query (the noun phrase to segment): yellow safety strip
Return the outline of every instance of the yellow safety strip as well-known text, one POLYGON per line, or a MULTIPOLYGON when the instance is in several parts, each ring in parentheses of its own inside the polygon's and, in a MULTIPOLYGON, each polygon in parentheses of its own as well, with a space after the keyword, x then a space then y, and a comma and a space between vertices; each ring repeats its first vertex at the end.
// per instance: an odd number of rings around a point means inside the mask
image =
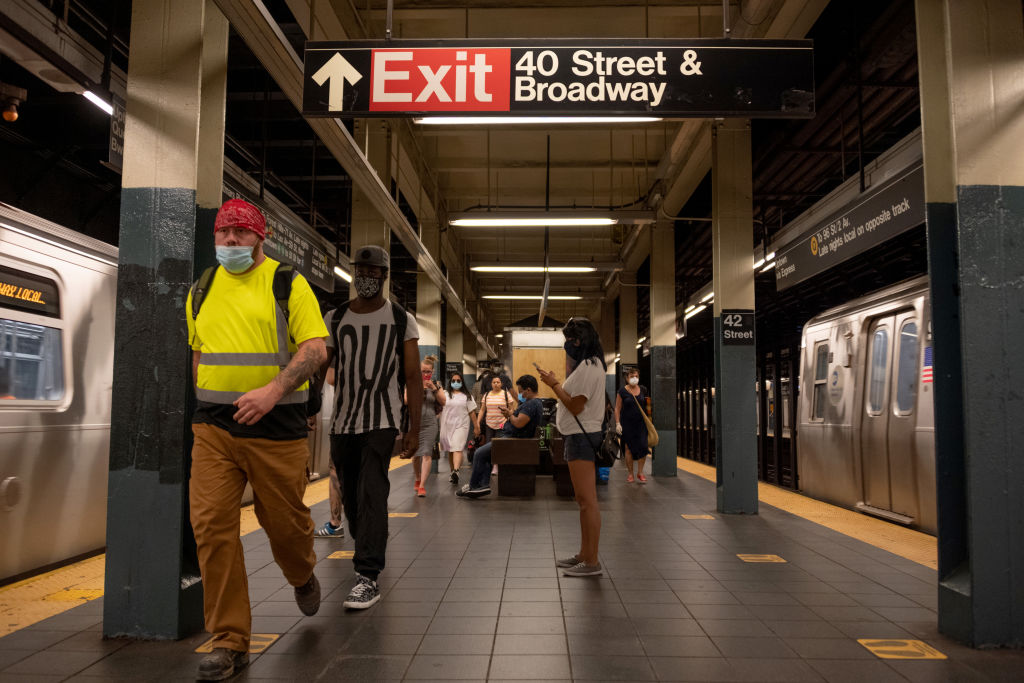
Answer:
MULTIPOLYGON (((4 636, 66 611, 103 595, 105 571, 105 554, 100 554, 82 561, 13 583, 0 588, 0 637, 4 636)), ((309 507, 328 499, 329 494, 329 478, 325 476, 307 486, 303 501, 309 507)), ((261 528, 251 504, 240 509, 240 535, 244 536, 261 528)), ((393 458, 389 467, 389 472, 407 465, 412 461, 393 458)))
MULTIPOLYGON (((801 494, 763 482, 758 482, 759 501, 821 525, 832 530, 933 569, 937 569, 937 538, 930 535, 807 497, 801 494)), ((716 482, 716 468, 695 461, 677 457, 677 468, 712 482, 716 482)))

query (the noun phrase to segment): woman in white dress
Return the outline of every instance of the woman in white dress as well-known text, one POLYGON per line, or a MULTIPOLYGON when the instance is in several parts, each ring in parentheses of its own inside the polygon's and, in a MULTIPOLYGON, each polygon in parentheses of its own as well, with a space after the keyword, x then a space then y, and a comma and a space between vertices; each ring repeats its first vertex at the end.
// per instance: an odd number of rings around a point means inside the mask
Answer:
POLYGON ((457 485, 459 481, 459 470, 462 464, 463 452, 468 442, 471 422, 476 424, 476 402, 472 397, 461 373, 453 373, 449 381, 447 390, 437 391, 436 398, 438 403, 444 406, 440 419, 440 449, 449 453, 451 468, 450 483, 457 485))

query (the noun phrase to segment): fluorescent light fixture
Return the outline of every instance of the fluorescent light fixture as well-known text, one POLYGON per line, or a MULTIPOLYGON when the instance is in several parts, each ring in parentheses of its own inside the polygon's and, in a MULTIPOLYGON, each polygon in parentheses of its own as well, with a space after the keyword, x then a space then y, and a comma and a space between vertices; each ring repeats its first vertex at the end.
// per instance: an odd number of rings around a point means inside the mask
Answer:
POLYGON ((112 105, 90 91, 84 91, 83 96, 106 113, 108 115, 112 115, 113 109, 112 105))
POLYGON ((685 314, 684 321, 698 314, 708 307, 704 305, 700 305, 690 312, 685 314))
POLYGON ((339 277, 347 282, 351 283, 352 279, 351 275, 339 267, 335 265, 334 271, 335 275, 339 277))
MULTIPOLYGON (((484 295, 483 299, 500 300, 541 300, 543 297, 539 295, 484 295)), ((546 298, 549 300, 581 300, 582 296, 572 295, 564 295, 560 296, 556 295, 550 295, 546 298)))
POLYGON ((753 265, 753 269, 756 270, 764 264, 765 260, 764 258, 757 260, 753 265))
POLYGON ((458 227, 549 227, 584 226, 608 226, 616 224, 618 220, 614 218, 602 217, 561 217, 519 218, 506 217, 502 218, 460 218, 449 221, 451 225, 458 227))
POLYGON ((756 270, 760 267, 767 262, 771 262, 775 258, 776 252, 771 252, 764 258, 760 259, 753 264, 753 269, 756 270))
POLYGON ((701 298, 701 303, 705 303, 714 298, 714 293, 713 291, 701 298))
POLYGON ((492 266, 473 266, 469 269, 476 272, 491 273, 540 273, 544 272, 555 273, 583 273, 596 271, 596 267, 584 266, 551 266, 545 269, 543 266, 505 266, 496 265, 492 266))
POLYGON ((496 334, 495 337, 498 338, 503 338, 504 335, 502 334, 496 334))
POLYGON ((770 270, 776 266, 776 262, 772 261, 759 272, 763 273, 766 272, 770 270))
POLYGON ((687 307, 684 312, 687 313, 688 313, 696 308, 696 305, 691 305, 687 307))
POLYGON ((642 344, 648 338, 645 336, 640 338, 637 341, 638 344, 642 344))
POLYGON ((636 347, 638 349, 642 348, 642 344, 637 344, 636 347))
POLYGON ((584 117, 576 116, 572 117, 564 116, 535 117, 499 116, 433 116, 427 117, 414 118, 413 122, 424 125, 533 125, 556 124, 603 124, 626 123, 644 123, 661 121, 661 117, 584 117))
POLYGON ((774 252, 769 253, 766 258, 766 261, 770 261, 774 259, 776 255, 776 252, 772 251, 774 252))

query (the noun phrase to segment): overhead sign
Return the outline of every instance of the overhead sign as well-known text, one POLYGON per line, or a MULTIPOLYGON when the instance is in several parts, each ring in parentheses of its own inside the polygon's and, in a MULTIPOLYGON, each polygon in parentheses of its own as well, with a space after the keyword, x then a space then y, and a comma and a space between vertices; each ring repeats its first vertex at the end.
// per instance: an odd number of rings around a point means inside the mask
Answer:
POLYGON ((922 166, 916 166, 875 190, 860 197, 846 207, 806 233, 791 246, 782 251, 776 260, 776 284, 779 291, 803 281, 923 223, 925 218, 924 179, 922 166))
POLYGON ((543 116, 645 115, 667 117, 808 118, 814 115, 813 44, 810 40, 630 39, 616 40, 564 39, 557 40, 345 41, 319 41, 306 43, 303 91, 304 116, 358 117, 440 114, 543 116))

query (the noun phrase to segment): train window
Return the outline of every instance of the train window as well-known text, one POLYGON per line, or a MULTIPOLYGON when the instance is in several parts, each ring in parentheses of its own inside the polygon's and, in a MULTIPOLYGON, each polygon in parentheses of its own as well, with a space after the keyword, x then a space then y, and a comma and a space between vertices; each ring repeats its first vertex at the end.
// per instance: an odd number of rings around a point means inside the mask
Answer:
POLYGON ((879 326, 872 336, 870 375, 868 385, 868 409, 871 414, 879 415, 882 410, 888 371, 889 352, 888 347, 888 329, 879 326))
POLYGON ((812 411, 811 420, 823 420, 825 411, 827 391, 828 363, 829 347, 827 342, 821 342, 815 346, 815 367, 812 411))
POLYGON ((899 358, 897 370, 896 405, 897 414, 908 415, 913 412, 916 397, 917 381, 918 349, 918 329, 916 323, 908 320, 901 328, 899 342, 899 358))
POLYGON ((61 329, 9 319, 0 318, 0 399, 43 401, 60 401, 64 395, 64 379, 61 329))

